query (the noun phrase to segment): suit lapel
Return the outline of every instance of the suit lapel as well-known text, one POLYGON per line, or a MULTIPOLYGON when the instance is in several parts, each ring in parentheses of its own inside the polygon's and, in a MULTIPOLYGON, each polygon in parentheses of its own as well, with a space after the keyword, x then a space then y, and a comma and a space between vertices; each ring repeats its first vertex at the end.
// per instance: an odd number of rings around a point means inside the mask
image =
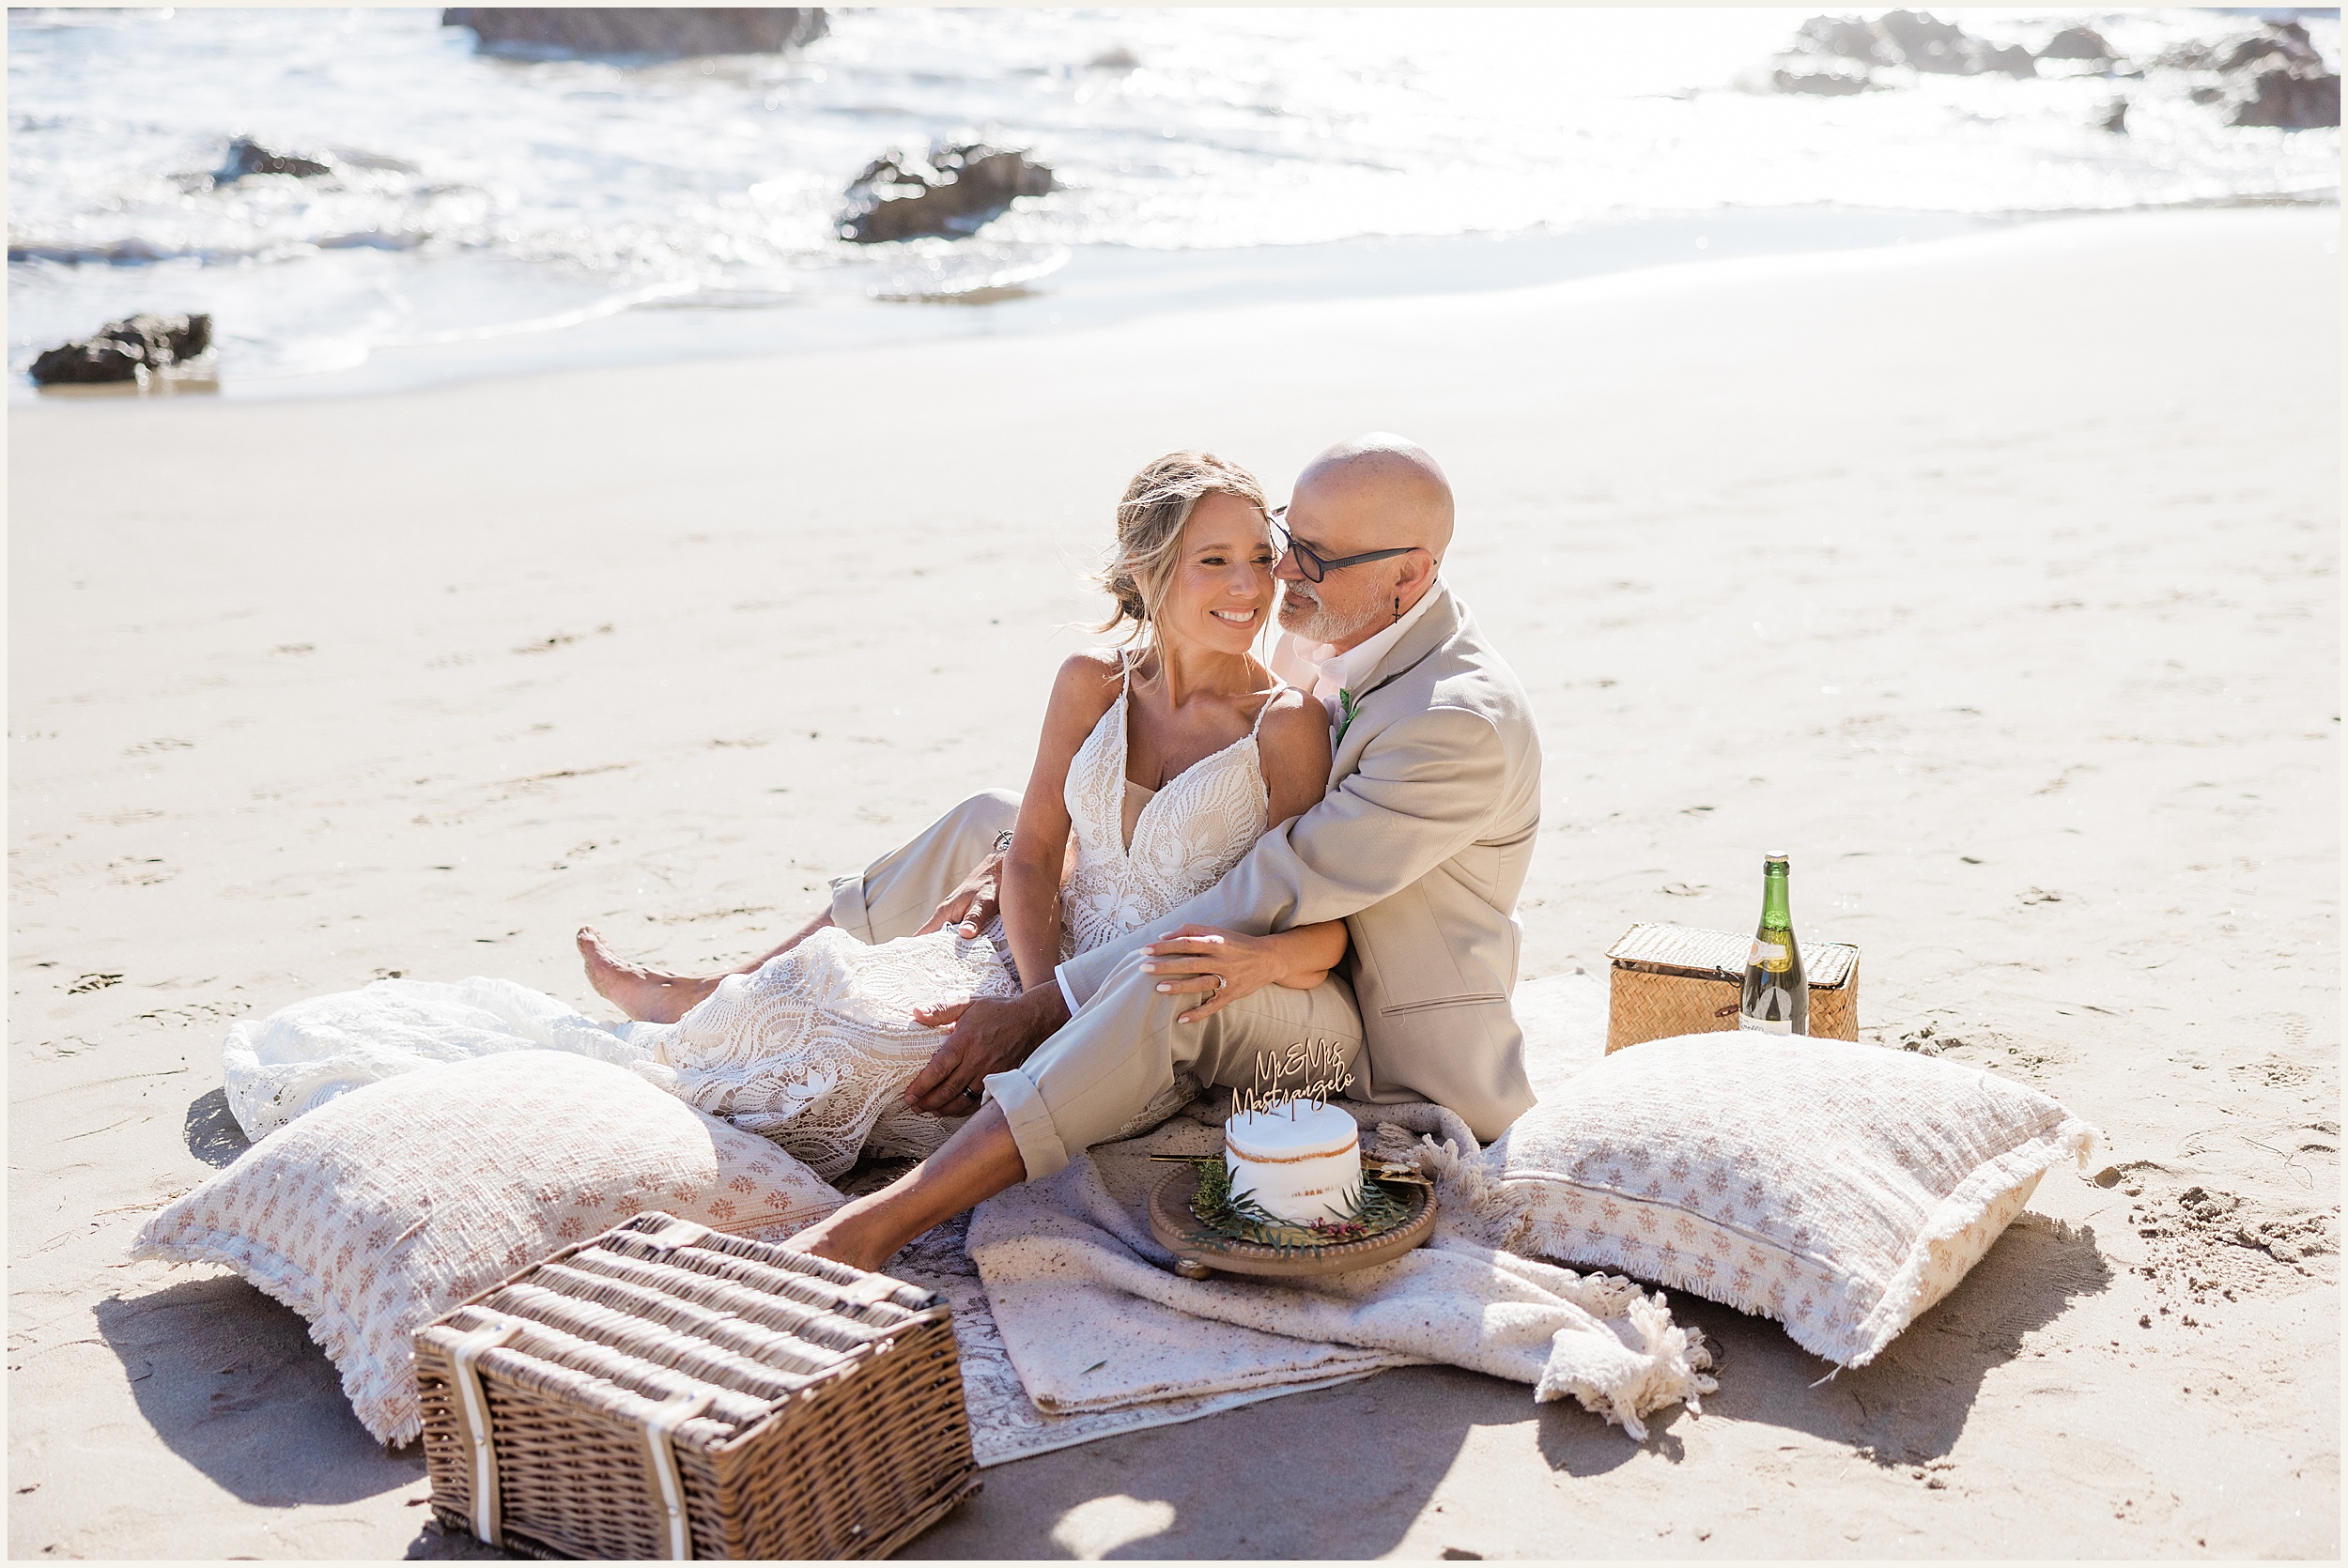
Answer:
POLYGON ((1357 698, 1363 699, 1397 680, 1429 657, 1457 634, 1461 623, 1460 607, 1445 586, 1439 582, 1433 591, 1437 598, 1373 669, 1357 698))
MULTIPOLYGON (((1460 607, 1440 580, 1432 590, 1435 599, 1372 669, 1362 689, 1355 694, 1356 710, 1374 694, 1405 676, 1456 636, 1463 623, 1460 607)), ((1329 784, 1332 789, 1353 769, 1363 743, 1358 740, 1351 752, 1343 750, 1344 740, 1353 738, 1350 723, 1346 734, 1339 738, 1339 748, 1333 756, 1329 784)))

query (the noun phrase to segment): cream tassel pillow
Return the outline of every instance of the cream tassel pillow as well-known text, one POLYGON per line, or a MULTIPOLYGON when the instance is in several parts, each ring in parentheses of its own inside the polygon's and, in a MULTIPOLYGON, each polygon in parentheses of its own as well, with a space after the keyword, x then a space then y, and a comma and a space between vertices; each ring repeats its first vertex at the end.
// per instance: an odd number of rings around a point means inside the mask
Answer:
POLYGON ((331 1355, 360 1421, 380 1442, 403 1443, 420 1433, 410 1337, 435 1316, 558 1249, 649 1209, 659 1209, 720 1229, 776 1240, 838 1207, 842 1196, 773 1145, 688 1107, 626 1068, 564 1052, 528 1050, 423 1068, 344 1093, 262 1139, 234 1163, 152 1218, 132 1244, 131 1256, 226 1266, 310 1321, 312 1337, 331 1355))
POLYGON ((1959 1282, 2020 1211, 2047 1169, 2089 1157, 2095 1134, 2056 1101, 2025 1085, 1977 1068, 1877 1046, 1735 1032, 1683 1036, 1628 1047, 1573 1077, 1519 1119, 1487 1155, 1498 1187, 1491 1205, 1514 1251, 1616 1270, 1780 1321, 1802 1347, 1843 1365, 1863 1365, 1959 1282))

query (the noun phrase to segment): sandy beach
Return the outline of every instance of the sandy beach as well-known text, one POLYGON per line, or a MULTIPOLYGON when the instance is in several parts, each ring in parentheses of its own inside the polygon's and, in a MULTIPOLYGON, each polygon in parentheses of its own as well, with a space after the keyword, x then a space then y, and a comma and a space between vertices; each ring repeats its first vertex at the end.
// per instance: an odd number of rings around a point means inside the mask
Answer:
POLYGON ((16 1558, 461 1556, 470 1544, 426 1528, 422 1456, 370 1442, 298 1318, 228 1274, 122 1261, 141 1219, 241 1146, 218 1089, 225 1023, 380 976, 506 976, 598 1010, 569 944, 583 920, 642 959, 689 968, 753 955, 819 905, 819 893, 976 787, 1021 783, 1049 673, 1100 611, 1086 585, 1125 477, 1162 450, 1200 444, 1287 482, 1327 441, 1370 427, 1409 434, 1448 468, 1462 520, 1445 575, 1525 679, 1546 746, 1544 841, 1522 903, 1525 978, 1587 970, 1635 920, 1749 928, 1765 850, 1790 853, 1798 930, 1861 946, 1863 1035, 2015 1075, 2105 1130, 2109 1188, 2057 1172, 1973 1276, 1871 1366, 1833 1377, 1772 1325, 1674 1294, 1722 1351, 1720 1393, 1636 1447, 1596 1418, 1475 1374, 1424 1367, 1010 1465, 913 1552, 937 1556, 2335 1556, 2340 1552, 2338 209, 2086 218, 1901 249, 1658 269, 1533 290, 1166 315, 1100 330, 482 381, 395 396, 249 403, 57 399, 10 412, 9 1550, 16 1558), (1248 1455, 1304 1456, 1269 1483, 1248 1455))

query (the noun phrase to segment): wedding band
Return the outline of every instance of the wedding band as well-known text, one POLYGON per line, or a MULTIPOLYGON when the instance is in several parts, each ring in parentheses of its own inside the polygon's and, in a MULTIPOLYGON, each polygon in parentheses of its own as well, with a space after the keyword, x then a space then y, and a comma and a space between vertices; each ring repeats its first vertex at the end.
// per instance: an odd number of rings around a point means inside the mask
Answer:
POLYGON ((1228 976, 1218 975, 1214 976, 1217 983, 1216 994, 1220 994, 1228 984, 1228 976))
POLYGON ((982 1099, 981 1091, 975 1087, 965 1087, 961 1093, 961 1098, 976 1101, 982 1099))

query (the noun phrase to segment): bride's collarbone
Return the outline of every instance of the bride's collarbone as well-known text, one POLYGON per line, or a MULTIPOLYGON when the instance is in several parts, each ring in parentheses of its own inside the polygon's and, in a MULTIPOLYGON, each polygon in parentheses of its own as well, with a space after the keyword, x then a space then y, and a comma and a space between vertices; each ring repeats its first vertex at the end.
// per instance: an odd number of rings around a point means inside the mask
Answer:
POLYGON ((1126 780, 1150 791, 1160 790, 1197 765, 1228 751, 1252 734, 1254 715, 1236 702, 1225 713, 1210 715, 1133 715, 1127 737, 1126 780))

